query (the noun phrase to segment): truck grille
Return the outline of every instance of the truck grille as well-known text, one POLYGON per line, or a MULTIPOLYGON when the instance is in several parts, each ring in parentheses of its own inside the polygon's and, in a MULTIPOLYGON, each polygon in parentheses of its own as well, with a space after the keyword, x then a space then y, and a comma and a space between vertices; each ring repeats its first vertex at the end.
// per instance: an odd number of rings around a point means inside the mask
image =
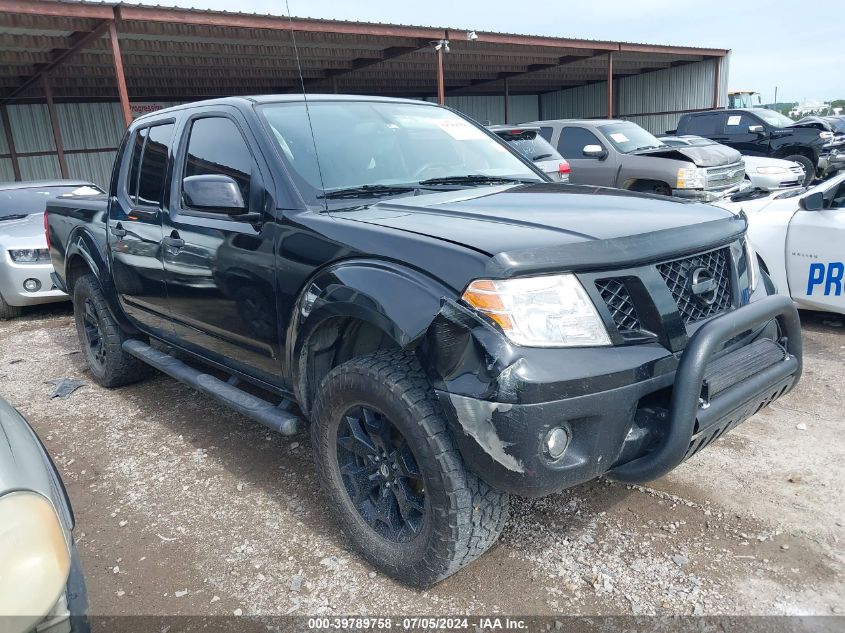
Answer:
POLYGON ((705 188, 710 191, 719 191, 728 189, 737 185, 743 181, 745 177, 745 170, 744 165, 741 161, 725 166, 711 167, 706 169, 706 184, 705 188))
POLYGON ((602 279, 595 282, 597 290, 606 304, 615 324, 620 331, 636 331, 642 329, 641 322, 635 306, 625 285, 618 279, 602 279))
POLYGON ((664 263, 658 265, 658 269, 673 297, 685 324, 689 325, 714 316, 730 309, 732 301, 730 274, 730 260, 729 247, 664 263), (697 296, 692 290, 692 280, 695 272, 701 268, 709 275, 700 274, 705 278, 712 278, 716 284, 712 293, 697 296))

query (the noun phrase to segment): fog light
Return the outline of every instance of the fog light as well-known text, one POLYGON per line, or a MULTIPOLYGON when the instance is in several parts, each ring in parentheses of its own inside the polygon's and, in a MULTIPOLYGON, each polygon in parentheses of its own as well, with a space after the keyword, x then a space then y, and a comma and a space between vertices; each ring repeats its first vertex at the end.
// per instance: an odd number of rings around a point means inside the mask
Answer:
POLYGON ((570 439, 570 433, 564 428, 558 427, 553 429, 546 435, 545 442, 546 453, 553 459, 557 459, 561 457, 567 449, 570 439))
POLYGON ((41 283, 38 279, 30 278, 25 280, 23 286, 26 291, 31 292, 37 292, 41 287, 41 283))

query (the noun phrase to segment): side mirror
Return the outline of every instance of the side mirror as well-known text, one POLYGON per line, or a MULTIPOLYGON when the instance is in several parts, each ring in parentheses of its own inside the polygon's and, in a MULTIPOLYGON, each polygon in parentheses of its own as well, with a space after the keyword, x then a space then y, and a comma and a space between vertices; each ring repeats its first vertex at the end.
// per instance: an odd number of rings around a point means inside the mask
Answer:
POLYGON ((821 211, 824 207, 824 196, 822 192, 815 192, 800 199, 799 203, 802 209, 809 211, 821 211))
POLYGON ((185 204, 193 208, 214 213, 222 213, 230 215, 241 215, 246 213, 247 209, 240 189, 235 180, 227 175, 206 174, 186 177, 181 181, 185 204))
POLYGON ((590 158, 596 158, 601 160, 607 156, 607 151, 600 145, 594 144, 584 146, 583 151, 582 149, 583 156, 590 158))
POLYGON ((763 134, 765 133, 765 129, 763 125, 752 125, 748 126, 748 128, 749 133, 763 134))

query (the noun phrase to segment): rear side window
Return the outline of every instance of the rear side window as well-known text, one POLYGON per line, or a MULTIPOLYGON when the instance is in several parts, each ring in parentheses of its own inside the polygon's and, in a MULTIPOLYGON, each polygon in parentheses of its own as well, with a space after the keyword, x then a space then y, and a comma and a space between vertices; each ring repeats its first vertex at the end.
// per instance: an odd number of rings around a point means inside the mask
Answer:
POLYGON ((173 122, 139 129, 133 141, 132 154, 127 181, 127 194, 134 204, 161 207, 167 168, 168 159, 174 127, 173 122))
POLYGON ((565 159, 577 159, 583 157, 583 150, 586 145, 599 145, 605 147, 591 131, 582 128, 572 127, 564 127, 561 131, 560 137, 558 141, 558 151, 565 159))
POLYGON ((238 128, 232 120, 224 117, 209 117, 194 120, 191 127, 183 177, 202 175, 224 175, 233 178, 240 188, 245 201, 249 201, 250 180, 254 162, 246 142, 238 128))
POLYGON ((690 116, 687 121, 687 125, 683 131, 684 134, 696 135, 706 137, 710 137, 722 134, 722 123, 724 119, 723 114, 719 114, 690 116))
POLYGON ((149 128, 146 144, 141 162, 138 186, 138 203, 153 206, 161 206, 162 202, 170 144, 174 127, 173 123, 149 128))
POLYGON ((540 128, 540 134, 547 142, 551 143, 553 132, 553 128, 544 126, 540 128))

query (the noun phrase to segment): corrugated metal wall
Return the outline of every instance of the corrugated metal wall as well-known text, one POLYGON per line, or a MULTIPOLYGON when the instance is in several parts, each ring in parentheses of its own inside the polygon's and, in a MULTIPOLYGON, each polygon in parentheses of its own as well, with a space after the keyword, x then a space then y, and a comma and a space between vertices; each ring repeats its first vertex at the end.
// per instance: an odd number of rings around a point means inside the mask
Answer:
MULTIPOLYGON (((462 95, 446 96, 446 105, 463 113, 482 123, 489 121, 492 124, 505 124, 504 100, 503 95, 462 95)), ((509 95, 508 104, 508 113, 509 123, 516 123, 535 120, 539 117, 539 95, 509 95)), ((427 101, 436 102, 436 97, 429 97, 427 101)))
MULTIPOLYGON (((712 108, 713 102, 713 89, 717 62, 721 63, 720 76, 719 105, 726 105, 727 94, 729 59, 710 60, 617 79, 614 83, 614 117, 629 119, 639 124, 653 133, 662 133, 675 127, 683 111, 712 108)), ((599 118, 607 115, 607 82, 598 83, 541 95, 542 115, 543 119, 572 118, 599 118)))

